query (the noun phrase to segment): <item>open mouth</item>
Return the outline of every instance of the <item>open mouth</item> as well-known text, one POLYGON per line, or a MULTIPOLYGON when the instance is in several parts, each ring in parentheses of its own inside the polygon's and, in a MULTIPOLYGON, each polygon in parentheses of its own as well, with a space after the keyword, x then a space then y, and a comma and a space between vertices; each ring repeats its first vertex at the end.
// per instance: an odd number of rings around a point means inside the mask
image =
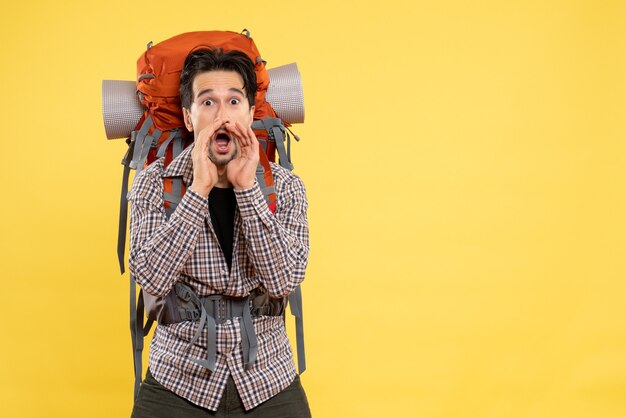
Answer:
POLYGON ((213 139, 213 141, 215 144, 216 150, 221 153, 224 153, 228 151, 229 145, 229 144, 231 140, 230 136, 225 132, 217 132, 213 139))

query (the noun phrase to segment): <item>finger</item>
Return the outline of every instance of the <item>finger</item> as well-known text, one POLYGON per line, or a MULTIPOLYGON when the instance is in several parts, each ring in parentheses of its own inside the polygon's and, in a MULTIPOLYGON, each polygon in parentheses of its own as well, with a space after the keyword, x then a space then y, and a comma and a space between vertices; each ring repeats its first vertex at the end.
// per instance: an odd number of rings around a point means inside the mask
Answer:
POLYGON ((244 128, 242 124, 240 122, 236 122, 236 127, 239 133, 239 137, 241 138, 241 146, 245 147, 249 146, 249 139, 247 133, 244 128))
POLYGON ((259 142, 251 126, 252 125, 248 126, 247 127, 246 131, 247 129, 248 138, 249 138, 252 145, 257 146, 258 146, 259 142))
POLYGON ((224 123, 224 120, 218 117, 215 120, 200 131, 197 138, 196 138, 202 150, 208 151, 208 147, 211 140, 212 140, 215 133, 224 123))
POLYGON ((250 125, 242 125, 241 128, 244 133, 249 150, 253 159, 258 155, 260 146, 259 142, 250 125))
POLYGON ((241 144, 242 135, 241 131, 238 126, 238 122, 234 121, 235 122, 231 122, 226 125, 225 126, 229 133, 230 132, 240 146, 241 144))
POLYGON ((221 118, 217 117, 214 121, 210 123, 205 127, 198 133, 198 138, 203 140, 203 142, 204 142, 211 137, 214 132, 219 129, 219 128, 224 122, 221 118))
POLYGON ((226 128, 231 134, 235 139, 240 148, 247 146, 247 142, 244 136, 245 136, 243 130, 242 132, 241 125, 237 122, 236 121, 230 123, 226 125, 226 128))
POLYGON ((243 135, 246 139, 247 140, 247 144, 254 147, 255 143, 256 137, 250 125, 242 124, 241 123, 241 128, 243 135))

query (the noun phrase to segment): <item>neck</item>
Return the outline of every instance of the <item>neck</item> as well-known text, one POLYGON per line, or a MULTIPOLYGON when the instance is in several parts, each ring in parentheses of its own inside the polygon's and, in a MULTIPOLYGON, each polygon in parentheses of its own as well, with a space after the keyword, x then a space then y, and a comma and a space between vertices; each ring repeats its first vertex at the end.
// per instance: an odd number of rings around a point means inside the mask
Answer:
POLYGON ((218 176, 218 180, 215 185, 216 187, 223 188, 230 188, 233 186, 230 182, 227 177, 226 171, 226 167, 225 165, 223 166, 218 166, 217 169, 218 176))

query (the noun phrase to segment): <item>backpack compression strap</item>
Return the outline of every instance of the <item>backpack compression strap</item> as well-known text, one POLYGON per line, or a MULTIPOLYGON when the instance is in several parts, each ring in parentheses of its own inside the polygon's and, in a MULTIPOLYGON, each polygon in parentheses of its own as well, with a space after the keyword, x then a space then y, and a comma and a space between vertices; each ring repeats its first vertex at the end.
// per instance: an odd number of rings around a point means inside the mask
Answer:
POLYGON ((298 363, 298 373, 301 374, 306 370, 306 362, 304 341, 303 322, 302 297, 301 285, 298 285, 293 292, 289 294, 288 298, 291 314, 295 317, 296 333, 296 344, 298 363))
POLYGON ((142 293, 141 289, 139 293, 139 298, 136 297, 136 283, 132 274, 131 273, 130 282, 130 323, 131 339, 133 351, 133 362, 135 378, 134 389, 134 400, 136 400, 138 395, 140 386, 142 379, 142 356, 144 341, 143 325, 144 311, 144 305, 142 293))
POLYGON ((267 131, 269 137, 269 141, 274 142, 279 155, 279 164, 283 167, 293 171, 293 165, 290 158, 290 136, 285 131, 285 127, 281 119, 269 117, 266 117, 260 120, 255 120, 252 125, 252 129, 263 130, 267 131), (285 147, 285 139, 287 143, 285 147))
POLYGON ((129 141, 129 147, 122 161, 123 169, 122 183, 120 199, 120 208, 117 251, 120 270, 122 274, 125 272, 124 261, 125 246, 128 215, 128 204, 127 199, 130 169, 135 169, 138 173, 142 170, 148 156, 150 149, 155 146, 162 133, 156 128, 151 135, 147 135, 154 122, 149 115, 138 130, 132 132, 129 141))

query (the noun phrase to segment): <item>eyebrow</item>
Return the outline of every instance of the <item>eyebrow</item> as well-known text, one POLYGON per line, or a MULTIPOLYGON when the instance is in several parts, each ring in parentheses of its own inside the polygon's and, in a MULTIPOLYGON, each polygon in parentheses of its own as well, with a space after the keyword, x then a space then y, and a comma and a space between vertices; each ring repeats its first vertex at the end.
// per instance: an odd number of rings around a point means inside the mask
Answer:
MULTIPOLYGON (((205 89, 201 91, 196 95, 196 99, 201 96, 205 94, 210 93, 214 91, 213 89, 205 89)), ((228 89, 231 92, 238 93, 243 96, 245 96, 243 90, 232 87, 228 89)))

